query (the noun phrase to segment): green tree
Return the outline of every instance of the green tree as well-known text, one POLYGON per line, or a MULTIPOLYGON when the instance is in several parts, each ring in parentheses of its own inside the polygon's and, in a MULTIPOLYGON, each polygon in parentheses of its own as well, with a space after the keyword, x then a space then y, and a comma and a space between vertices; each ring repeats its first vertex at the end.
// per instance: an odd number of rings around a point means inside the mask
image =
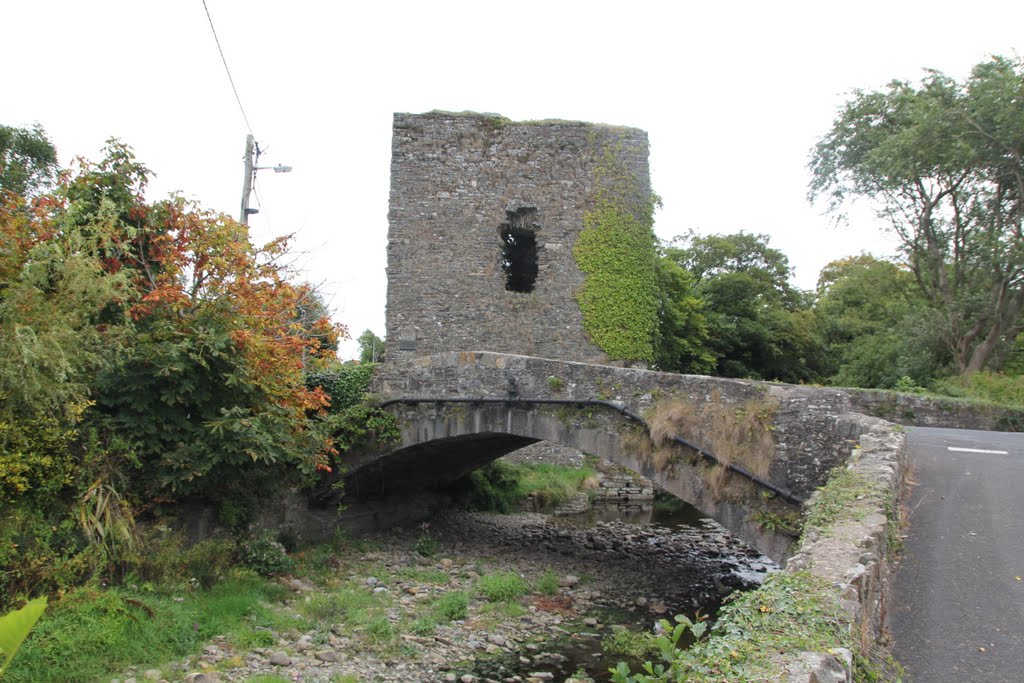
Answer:
POLYGON ((709 332, 704 303, 695 292, 693 276, 667 256, 660 256, 657 263, 657 277, 659 297, 659 327, 655 350, 655 367, 660 370, 679 373, 704 374, 711 372, 715 366, 715 358, 708 346, 709 332))
POLYGON ((57 151, 39 124, 27 129, 0 125, 0 194, 9 193, 23 197, 31 196, 49 188, 55 180, 58 168, 57 151))
POLYGON ((384 341, 380 338, 370 329, 366 329, 357 339, 359 345, 360 353, 359 358, 361 363, 375 363, 384 361, 384 341))
POLYGON ((942 321, 942 339, 958 374, 969 374, 997 364, 1023 326, 1024 293, 1024 61, 996 57, 976 66, 962 84, 936 71, 929 71, 918 86, 896 80, 880 91, 856 91, 812 152, 810 198, 828 197, 831 211, 840 218, 849 200, 867 198, 901 242, 903 255, 928 310, 927 316, 942 321))
POLYGON ((893 388, 904 377, 909 377, 918 385, 929 385, 942 371, 949 358, 942 348, 940 332, 935 324, 921 315, 926 308, 909 270, 892 262, 862 254, 831 262, 820 273, 814 312, 818 322, 818 328, 831 357, 830 380, 835 385, 883 388, 893 388))
POLYGON ((823 361, 821 348, 816 336, 807 295, 789 285, 790 269, 787 257, 780 251, 768 246, 768 236, 741 232, 733 235, 699 236, 693 233, 676 239, 665 251, 667 257, 693 276, 695 292, 703 301, 706 312, 710 352, 716 360, 715 373, 720 376, 771 379, 790 382, 812 381, 818 378, 823 361))
MULTIPOLYGON (((279 264, 288 244, 280 239, 258 248, 250 243, 247 227, 223 215, 212 214, 177 196, 154 204, 138 203, 121 213, 130 221, 104 251, 104 261, 109 271, 130 273, 136 294, 126 302, 131 321, 131 345, 120 366, 97 377, 95 425, 130 445, 143 469, 131 479, 149 496, 174 493, 227 493, 246 476, 277 476, 284 466, 309 473, 326 463, 331 448, 307 415, 326 407, 325 394, 305 386, 304 371, 330 357, 340 330, 324 314, 311 313, 311 288, 289 282, 290 273, 279 264)), ((139 197, 133 188, 111 188, 118 197, 139 197)), ((125 151, 116 147, 111 153, 119 156, 125 151)))

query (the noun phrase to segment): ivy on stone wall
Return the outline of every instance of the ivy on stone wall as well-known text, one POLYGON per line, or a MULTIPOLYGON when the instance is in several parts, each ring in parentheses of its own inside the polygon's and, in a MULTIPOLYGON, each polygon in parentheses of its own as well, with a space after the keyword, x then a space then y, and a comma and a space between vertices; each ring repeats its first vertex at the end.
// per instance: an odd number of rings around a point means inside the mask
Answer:
POLYGON ((656 272, 656 238, 653 232, 653 213, 655 198, 632 173, 621 167, 613 148, 606 146, 601 150, 602 158, 596 173, 599 188, 593 208, 584 214, 584 226, 573 251, 577 264, 587 277, 577 297, 582 312, 584 328, 595 343, 614 360, 652 362, 654 355, 654 343, 658 322, 658 298, 656 272))

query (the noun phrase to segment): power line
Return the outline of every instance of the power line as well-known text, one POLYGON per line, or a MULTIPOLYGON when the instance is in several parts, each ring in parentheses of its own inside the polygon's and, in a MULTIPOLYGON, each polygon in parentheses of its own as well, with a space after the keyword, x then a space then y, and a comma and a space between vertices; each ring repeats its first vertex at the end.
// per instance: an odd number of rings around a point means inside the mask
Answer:
POLYGON ((243 106, 236 86, 233 79, 215 29, 214 24, 205 0, 201 0, 208 19, 209 24, 224 66, 226 72, 237 102, 249 133, 255 137, 250 123, 243 106))

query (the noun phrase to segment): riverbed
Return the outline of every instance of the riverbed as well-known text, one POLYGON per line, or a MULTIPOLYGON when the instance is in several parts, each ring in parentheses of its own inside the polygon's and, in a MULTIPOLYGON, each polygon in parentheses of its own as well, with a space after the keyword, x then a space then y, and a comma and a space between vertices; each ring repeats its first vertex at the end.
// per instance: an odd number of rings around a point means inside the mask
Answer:
MULTIPOLYGON (((531 513, 507 515, 455 512, 409 529, 396 529, 375 539, 375 548, 350 562, 340 562, 332 585, 363 591, 386 607, 388 642, 382 646, 364 628, 325 623, 314 629, 271 631, 276 645, 242 651, 222 639, 207 646, 202 656, 176 665, 180 672, 204 672, 208 680, 243 681, 258 675, 272 675, 288 681, 386 683, 520 683, 610 680, 608 670, 624 657, 604 654, 600 643, 618 627, 650 631, 658 619, 678 614, 713 614, 726 594, 756 586, 775 565, 735 539, 712 520, 651 518, 651 510, 639 510, 644 525, 599 520, 619 514, 608 509, 577 518, 531 513), (559 587, 552 593, 531 592, 509 605, 494 604, 480 596, 481 577, 508 572, 521 576, 535 588, 543 575, 557 575, 559 587), (439 624, 428 631, 409 629, 428 606, 457 591, 470 596, 466 618, 439 624), (429 556, 424 556, 424 539, 429 540, 429 556)), ((299 578, 286 579, 295 594, 284 610, 297 610, 329 587, 299 578)))

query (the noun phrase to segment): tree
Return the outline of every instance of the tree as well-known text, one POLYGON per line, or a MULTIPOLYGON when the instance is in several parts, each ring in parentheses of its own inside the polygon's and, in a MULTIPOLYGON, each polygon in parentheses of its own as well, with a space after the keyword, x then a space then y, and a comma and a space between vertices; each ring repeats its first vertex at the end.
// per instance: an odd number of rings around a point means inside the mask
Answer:
POLYGON ((693 276, 668 256, 661 255, 657 263, 657 277, 659 297, 659 326, 655 349, 655 367, 660 370, 679 373, 704 374, 711 372, 715 366, 715 357, 708 347, 709 332, 704 303, 696 293, 693 276))
POLYGON ((694 277, 694 292, 703 300, 708 329, 708 350, 716 360, 715 373, 720 376, 778 380, 790 382, 811 381, 817 379, 822 361, 807 297, 789 284, 790 270, 787 257, 780 251, 768 246, 768 236, 741 232, 733 235, 698 236, 693 233, 676 239, 665 251, 666 256, 694 277))
POLYGON ((90 412, 90 427, 123 444, 142 469, 132 480, 149 497, 173 493, 212 492, 238 480, 247 468, 287 465, 310 471, 324 462, 331 448, 307 417, 327 405, 323 391, 305 386, 304 371, 329 355, 343 329, 333 324, 315 304, 311 287, 291 283, 292 273, 280 263, 287 249, 287 237, 257 248, 251 244, 247 227, 177 196, 149 205, 143 194, 149 173, 128 147, 112 139, 101 162, 85 162, 67 187, 67 222, 92 226, 100 219, 109 226, 96 251, 106 273, 126 278, 132 289, 120 302, 130 339, 120 364, 99 374, 94 381, 95 410, 90 412))
POLYGON ((890 261, 878 259, 867 253, 830 262, 820 273, 815 310, 819 330, 830 356, 830 382, 837 385, 882 388, 894 388, 905 376, 922 386, 929 384, 941 373, 948 360, 940 342, 940 333, 935 323, 922 317, 923 302, 908 269, 890 261))
POLYGON ((384 361, 384 341, 377 336, 372 330, 366 329, 357 339, 359 344, 360 352, 360 363, 375 363, 384 361))
POLYGON ((9 193, 23 197, 32 196, 50 187, 55 180, 58 166, 56 149, 38 124, 28 129, 16 128, 0 125, 0 194, 9 193))
POLYGON ((848 201, 863 197, 873 202, 879 216, 900 239, 903 256, 930 314, 942 321, 944 342, 957 373, 966 375, 996 364, 1021 329, 1024 294, 1024 61, 996 57, 975 67, 964 83, 958 83, 938 71, 928 71, 918 87, 897 80, 881 91, 856 91, 812 152, 810 198, 829 197, 829 210, 840 219, 848 201))

